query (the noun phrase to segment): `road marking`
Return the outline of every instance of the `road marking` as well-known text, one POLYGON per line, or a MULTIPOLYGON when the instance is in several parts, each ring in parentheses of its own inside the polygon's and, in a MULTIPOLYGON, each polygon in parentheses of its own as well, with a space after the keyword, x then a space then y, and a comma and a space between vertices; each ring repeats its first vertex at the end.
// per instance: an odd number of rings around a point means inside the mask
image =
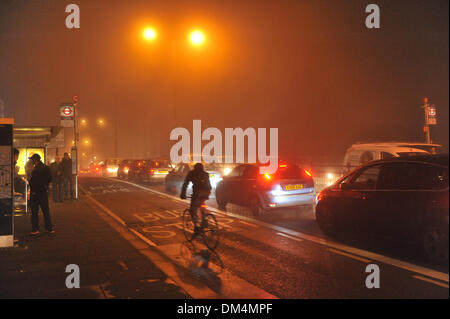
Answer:
MULTIPOLYGON (((421 266, 412 264, 404 261, 389 257, 376 253, 334 242, 330 240, 288 229, 284 227, 274 225, 267 223, 248 217, 235 214, 228 212, 224 212, 213 207, 207 207, 208 210, 215 213, 229 216, 256 224, 291 236, 309 241, 321 245, 333 248, 353 254, 365 257, 369 259, 391 265, 401 269, 417 273, 429 277, 449 283, 449 274, 438 271, 421 266)), ((181 199, 175 196, 171 195, 146 187, 126 181, 109 178, 111 180, 129 184, 144 190, 165 196, 168 198, 189 204, 189 201, 181 199)))
MULTIPOLYGON (((206 285, 201 281, 198 282, 193 278, 186 279, 177 268, 181 268, 184 271, 188 271, 192 276, 192 269, 188 269, 177 260, 179 253, 179 243, 162 246, 157 246, 153 242, 137 231, 120 222, 114 218, 122 227, 107 219, 106 215, 101 213, 98 209, 90 205, 94 210, 124 238, 143 254, 170 278, 166 282, 175 284, 188 293, 191 297, 204 299, 208 298, 217 299, 221 298, 256 299, 277 299, 277 297, 237 276, 225 270, 220 274, 215 275, 219 277, 221 284, 221 289, 217 292, 206 285), (127 229, 149 245, 154 247, 154 249, 146 249, 138 248, 135 243, 136 239, 126 235, 127 229), (163 255, 165 260, 161 259, 163 255)), ((209 272, 205 273, 207 279, 211 276, 209 272)), ((107 208, 102 205, 97 207, 102 209, 107 208)), ((91 198, 92 202, 96 201, 91 198)), ((113 217, 114 213, 109 217, 113 217)))
MULTIPOLYGON (((86 194, 84 195, 114 219, 119 222, 122 226, 124 226, 144 241, 151 246, 158 246, 154 243, 149 239, 140 233, 133 229, 128 227, 125 221, 115 214, 110 210, 92 197, 92 196, 86 194)), ((85 189, 80 185, 79 188, 85 192, 85 189)))
POLYGON ((251 227, 258 228, 258 226, 251 223, 250 223, 240 220, 239 222, 246 225, 251 227))
POLYGON ((371 262, 370 260, 360 257, 350 254, 334 249, 330 248, 326 249, 331 252, 345 256, 362 262, 367 264, 371 262))
MULTIPOLYGON (((215 273, 212 275, 213 268, 208 268, 212 266, 206 268, 195 266, 191 264, 188 268, 191 273, 207 280, 212 276, 219 279, 221 284, 220 289, 220 298, 227 298, 231 297, 234 299, 278 299, 276 296, 271 294, 258 286, 253 284, 238 276, 233 274, 232 272, 224 268, 220 273, 215 273)), ((174 244, 168 244, 155 248, 165 255, 175 263, 182 267, 186 267, 186 263, 190 263, 191 261, 180 255, 180 246, 179 242, 174 244)), ((194 251, 194 255, 198 254, 200 250, 194 251)), ((214 263, 213 259, 208 260, 212 263, 214 263)))
POLYGON ((152 241, 150 239, 143 235, 139 232, 131 228, 128 229, 132 232, 142 240, 148 244, 149 246, 156 247, 157 245, 152 241))
MULTIPOLYGON (((106 207, 96 200, 90 195, 89 196, 86 192, 85 196, 88 198, 99 207, 103 210, 109 215, 117 221, 124 226, 126 226, 126 222, 106 207)), ((79 186, 81 190, 85 191, 83 187, 81 185, 79 186)))
POLYGON ((432 280, 431 279, 416 275, 415 275, 412 277, 426 282, 427 282, 443 287, 448 289, 449 287, 449 285, 438 281, 432 280))
POLYGON ((291 239, 296 241, 301 242, 304 240, 296 237, 295 237, 287 235, 283 233, 277 232, 278 235, 291 239))
POLYGON ((118 263, 124 270, 129 270, 129 269, 125 263, 123 261, 119 260, 118 263))

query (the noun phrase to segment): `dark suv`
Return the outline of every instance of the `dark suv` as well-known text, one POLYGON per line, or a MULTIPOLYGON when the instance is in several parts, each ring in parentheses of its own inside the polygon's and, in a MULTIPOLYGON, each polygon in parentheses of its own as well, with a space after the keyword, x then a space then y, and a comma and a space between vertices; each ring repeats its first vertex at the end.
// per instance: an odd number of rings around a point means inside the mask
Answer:
POLYGON ((442 263, 448 262, 449 205, 448 154, 443 155, 426 155, 377 161, 369 163, 349 173, 330 186, 321 191, 317 196, 316 217, 319 226, 324 233, 334 236, 343 236, 356 234, 378 238, 388 238, 394 241, 417 245, 431 261, 442 263))
POLYGON ((216 199, 220 208, 224 210, 228 203, 236 204, 250 207, 255 216, 259 215, 263 210, 268 210, 272 208, 308 205, 314 205, 315 196, 314 183, 310 173, 296 165, 292 164, 280 164, 276 174, 260 174, 258 165, 243 164, 236 167, 217 184, 216 191, 216 199))

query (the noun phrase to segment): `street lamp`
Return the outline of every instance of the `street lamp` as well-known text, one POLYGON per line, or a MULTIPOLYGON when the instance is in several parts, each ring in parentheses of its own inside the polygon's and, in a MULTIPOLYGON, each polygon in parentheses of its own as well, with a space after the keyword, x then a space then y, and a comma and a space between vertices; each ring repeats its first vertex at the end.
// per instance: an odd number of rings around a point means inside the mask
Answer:
POLYGON ((205 40, 205 37, 202 31, 198 30, 195 30, 190 33, 189 39, 192 45, 197 46, 199 46, 203 44, 205 40))
POLYGON ((150 41, 152 41, 156 39, 157 35, 157 33, 155 29, 150 27, 148 27, 144 29, 142 34, 145 40, 150 41))
POLYGON ((97 122, 99 126, 103 126, 105 123, 103 119, 99 119, 97 122))

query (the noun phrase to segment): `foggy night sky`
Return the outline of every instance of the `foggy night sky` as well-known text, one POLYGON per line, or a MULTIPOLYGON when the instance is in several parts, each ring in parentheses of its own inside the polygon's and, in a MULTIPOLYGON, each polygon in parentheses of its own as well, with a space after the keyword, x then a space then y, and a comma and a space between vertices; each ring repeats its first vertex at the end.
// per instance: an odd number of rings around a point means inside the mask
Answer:
POLYGON ((119 157, 148 157, 167 154, 173 142, 169 141, 169 131, 178 125, 192 130, 192 119, 201 119, 204 128, 208 125, 222 130, 226 127, 278 127, 280 156, 294 156, 342 161, 345 149, 358 140, 377 139, 424 141, 422 100, 427 95, 437 107, 438 125, 432 132, 433 139, 448 149, 449 65, 449 1, 363 1, 359 0, 259 1, 160 1, 1 0, 0 5, 0 98, 6 104, 6 115, 15 117, 16 125, 58 125, 59 103, 70 102, 73 95, 80 95, 79 116, 90 121, 89 128, 80 128, 80 139, 90 138, 99 156, 113 156, 113 117, 117 111, 119 140, 118 149, 119 157), (71 31, 65 27, 65 6, 71 3, 79 4, 81 12, 81 29, 71 31), (381 29, 366 29, 365 24, 365 6, 372 2, 381 7, 381 29), (205 32, 207 38, 204 47, 194 48, 187 43, 187 34, 194 26, 205 32), (142 40, 141 31, 148 24, 158 30, 158 40, 151 44, 142 40), (91 123, 101 117, 107 125, 102 130, 91 123), (174 123, 174 95, 178 122, 174 123))

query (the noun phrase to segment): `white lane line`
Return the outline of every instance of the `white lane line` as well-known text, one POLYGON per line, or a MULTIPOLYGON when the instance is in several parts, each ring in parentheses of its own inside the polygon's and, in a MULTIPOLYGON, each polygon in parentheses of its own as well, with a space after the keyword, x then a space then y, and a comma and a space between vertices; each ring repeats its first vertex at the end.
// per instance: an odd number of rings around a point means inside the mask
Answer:
POLYGON ((304 240, 296 237, 295 237, 287 235, 283 233, 277 232, 278 235, 291 239, 296 241, 301 242, 304 240))
POLYGON ((334 249, 330 248, 326 249, 331 252, 345 256, 362 262, 367 264, 371 262, 370 260, 360 257, 350 254, 334 249))
MULTIPOLYGON (((286 234, 321 245, 333 248, 353 254, 365 257, 371 260, 373 260, 394 266, 398 268, 417 273, 429 277, 449 283, 449 274, 438 271, 421 266, 413 264, 393 258, 361 249, 334 242, 330 240, 288 229, 283 227, 270 224, 248 217, 221 211, 213 207, 208 207, 209 211, 243 220, 248 221, 261 226, 275 230, 278 232, 286 234)), ((188 200, 182 200, 178 197, 163 193, 153 189, 129 182, 110 178, 110 180, 117 181, 129 184, 147 191, 163 195, 170 198, 189 204, 188 200)))
POLYGON ((431 279, 416 275, 415 275, 412 277, 426 282, 427 282, 443 287, 448 289, 449 287, 449 285, 438 281, 432 280, 431 279))
POLYGON ((131 228, 128 229, 132 232, 142 240, 148 244, 149 246, 156 247, 157 245, 152 241, 150 239, 143 235, 139 232, 131 228))
MULTIPOLYGON (((96 200, 90 195, 88 195, 87 192, 85 196, 89 199, 104 211, 113 218, 117 221, 124 226, 126 226, 126 222, 106 207, 96 200)), ((78 187, 84 191, 85 191, 83 187, 81 185, 78 187)))
MULTIPOLYGON (((151 246, 157 246, 156 244, 146 237, 140 233, 131 228, 128 228, 125 221, 115 214, 110 210, 92 197, 92 196, 86 194, 85 196, 89 199, 99 207, 105 212, 117 221, 122 225, 126 227, 132 232, 144 241, 151 246)), ((79 188, 85 191, 84 189, 80 184, 79 188)))
POLYGON ((258 228, 258 226, 251 223, 250 223, 240 220, 239 222, 246 225, 251 227, 258 228))

